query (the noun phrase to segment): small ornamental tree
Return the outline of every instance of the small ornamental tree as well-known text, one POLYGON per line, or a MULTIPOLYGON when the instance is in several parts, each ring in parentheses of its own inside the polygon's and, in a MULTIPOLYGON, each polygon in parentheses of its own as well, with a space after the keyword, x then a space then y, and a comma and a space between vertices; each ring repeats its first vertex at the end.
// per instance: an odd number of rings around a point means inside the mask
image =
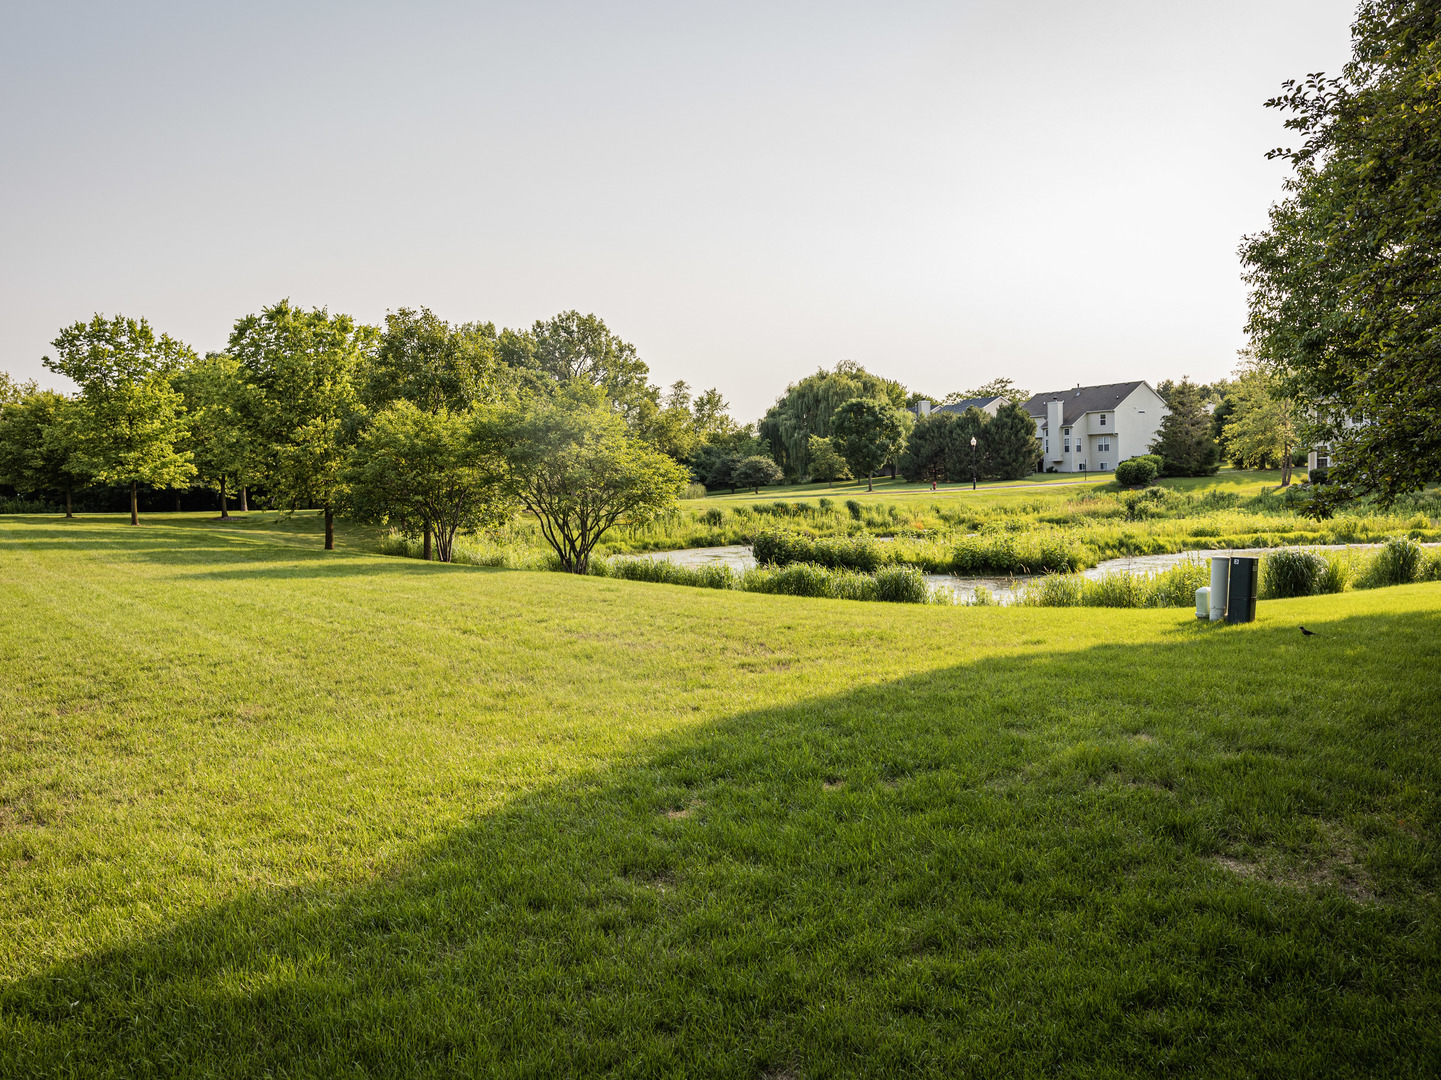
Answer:
POLYGON ((44 358, 46 368, 69 377, 81 388, 74 412, 74 452, 67 458, 73 471, 89 475, 102 482, 130 486, 131 525, 138 525, 138 486, 175 487, 187 482, 196 472, 189 453, 176 449, 188 434, 180 395, 171 385, 172 376, 197 358, 189 347, 167 335, 156 336, 146 320, 117 316, 110 320, 96 314, 89 323, 78 322, 64 329, 52 343, 57 356, 44 358))
POLYGON ((771 458, 759 455, 752 455, 741 460, 734 468, 732 476, 736 484, 743 487, 751 487, 757 495, 760 486, 778 483, 783 477, 783 472, 771 458))
POLYGON ((1036 437, 1036 425, 1033 417, 1018 402, 1011 402, 999 408, 995 415, 984 426, 985 453, 989 475, 1003 481, 1020 480, 1032 473, 1042 452, 1040 441, 1036 437))
POLYGON ((593 549, 608 530, 621 521, 644 522, 674 506, 690 480, 686 470, 661 451, 626 433, 622 419, 593 391, 574 384, 550 398, 483 414, 472 429, 479 451, 496 461, 498 490, 536 516, 543 536, 556 554, 564 571, 585 574, 593 549))
POLYGON ((1134 487, 1144 487, 1154 482, 1158 472, 1158 465, 1148 457, 1135 457, 1119 463, 1115 470, 1115 480, 1120 485, 1134 487))
POLYGON ((869 490, 873 490, 873 476, 898 448, 905 433, 905 415, 899 408, 881 401, 863 398, 854 398, 837 407, 831 421, 832 438, 856 478, 866 477, 869 490))
POLYGON ((1278 463, 1282 470, 1282 487, 1291 483, 1294 448, 1301 442, 1300 420, 1296 406, 1286 398, 1279 378, 1267 370, 1257 367, 1243 373, 1231 389, 1230 399, 1232 407, 1222 430, 1222 438, 1234 464, 1244 467, 1263 468, 1278 463))
POLYGON ((1213 475, 1219 467, 1219 449, 1213 436, 1213 426, 1207 413, 1198 387, 1185 379, 1172 390, 1168 403, 1171 412, 1161 421, 1158 437, 1149 449, 1163 459, 1162 476, 1200 476, 1213 475))
POLYGON ((837 450, 831 439, 810 435, 808 450, 810 476, 812 480, 830 482, 852 478, 844 459, 837 450))
POLYGON ((406 533, 433 536, 439 562, 452 562, 455 533, 500 524, 509 516, 510 507, 496 482, 494 463, 487 461, 471 436, 472 416, 443 409, 428 412, 407 401, 399 401, 375 416, 351 453, 345 479, 349 492, 349 505, 359 519, 395 525, 406 533))

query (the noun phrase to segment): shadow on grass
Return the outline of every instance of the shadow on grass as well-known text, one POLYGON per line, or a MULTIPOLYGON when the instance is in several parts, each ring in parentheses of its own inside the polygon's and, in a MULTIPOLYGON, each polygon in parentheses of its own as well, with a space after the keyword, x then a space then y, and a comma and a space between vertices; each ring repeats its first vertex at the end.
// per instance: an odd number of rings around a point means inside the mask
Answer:
POLYGON ((0 988, 0 1071, 7 1075, 967 1075, 1423 1075, 1438 1063, 1436 847, 1441 662, 1441 613, 1330 621, 1306 643, 1290 628, 1179 629, 1167 643, 1001 658, 743 715, 665 738, 589 777, 532 793, 414 853, 361 887, 258 892, 199 913, 151 939, 68 961, 0 988), (1260 851, 1322 861, 1310 876, 1270 881, 1234 872, 1260 851), (1349 892, 1325 844, 1343 845, 1366 890, 1349 892))

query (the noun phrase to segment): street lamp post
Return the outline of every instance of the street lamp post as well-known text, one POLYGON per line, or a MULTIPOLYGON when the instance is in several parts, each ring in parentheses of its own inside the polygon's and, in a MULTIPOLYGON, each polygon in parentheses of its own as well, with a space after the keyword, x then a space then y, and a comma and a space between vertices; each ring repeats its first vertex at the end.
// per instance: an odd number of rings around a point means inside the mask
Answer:
POLYGON ((972 451, 973 492, 976 490, 976 454, 977 440, 975 436, 970 437, 970 443, 972 451))

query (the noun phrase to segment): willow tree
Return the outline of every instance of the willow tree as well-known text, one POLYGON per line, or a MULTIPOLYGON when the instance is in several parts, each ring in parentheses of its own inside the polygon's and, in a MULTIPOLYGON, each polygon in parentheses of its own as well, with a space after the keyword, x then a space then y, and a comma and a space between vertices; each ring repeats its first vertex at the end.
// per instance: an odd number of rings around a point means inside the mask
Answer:
POLYGON ((788 475, 798 478, 808 475, 810 464, 809 441, 812 435, 829 439, 833 434, 833 421, 836 411, 846 402, 857 398, 877 401, 900 409, 906 406, 907 394, 902 384, 871 374, 854 361, 841 361, 832 372, 823 369, 789 386, 759 424, 759 435, 768 443, 773 457, 788 475))

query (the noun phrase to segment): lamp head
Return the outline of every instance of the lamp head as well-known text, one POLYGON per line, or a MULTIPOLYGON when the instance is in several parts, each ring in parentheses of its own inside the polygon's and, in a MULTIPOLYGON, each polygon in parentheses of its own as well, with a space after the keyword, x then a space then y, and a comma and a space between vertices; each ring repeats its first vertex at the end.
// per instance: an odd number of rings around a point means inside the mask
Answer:
POLYGON ((975 436, 970 437, 970 445, 974 448, 977 444, 977 440, 975 436))

